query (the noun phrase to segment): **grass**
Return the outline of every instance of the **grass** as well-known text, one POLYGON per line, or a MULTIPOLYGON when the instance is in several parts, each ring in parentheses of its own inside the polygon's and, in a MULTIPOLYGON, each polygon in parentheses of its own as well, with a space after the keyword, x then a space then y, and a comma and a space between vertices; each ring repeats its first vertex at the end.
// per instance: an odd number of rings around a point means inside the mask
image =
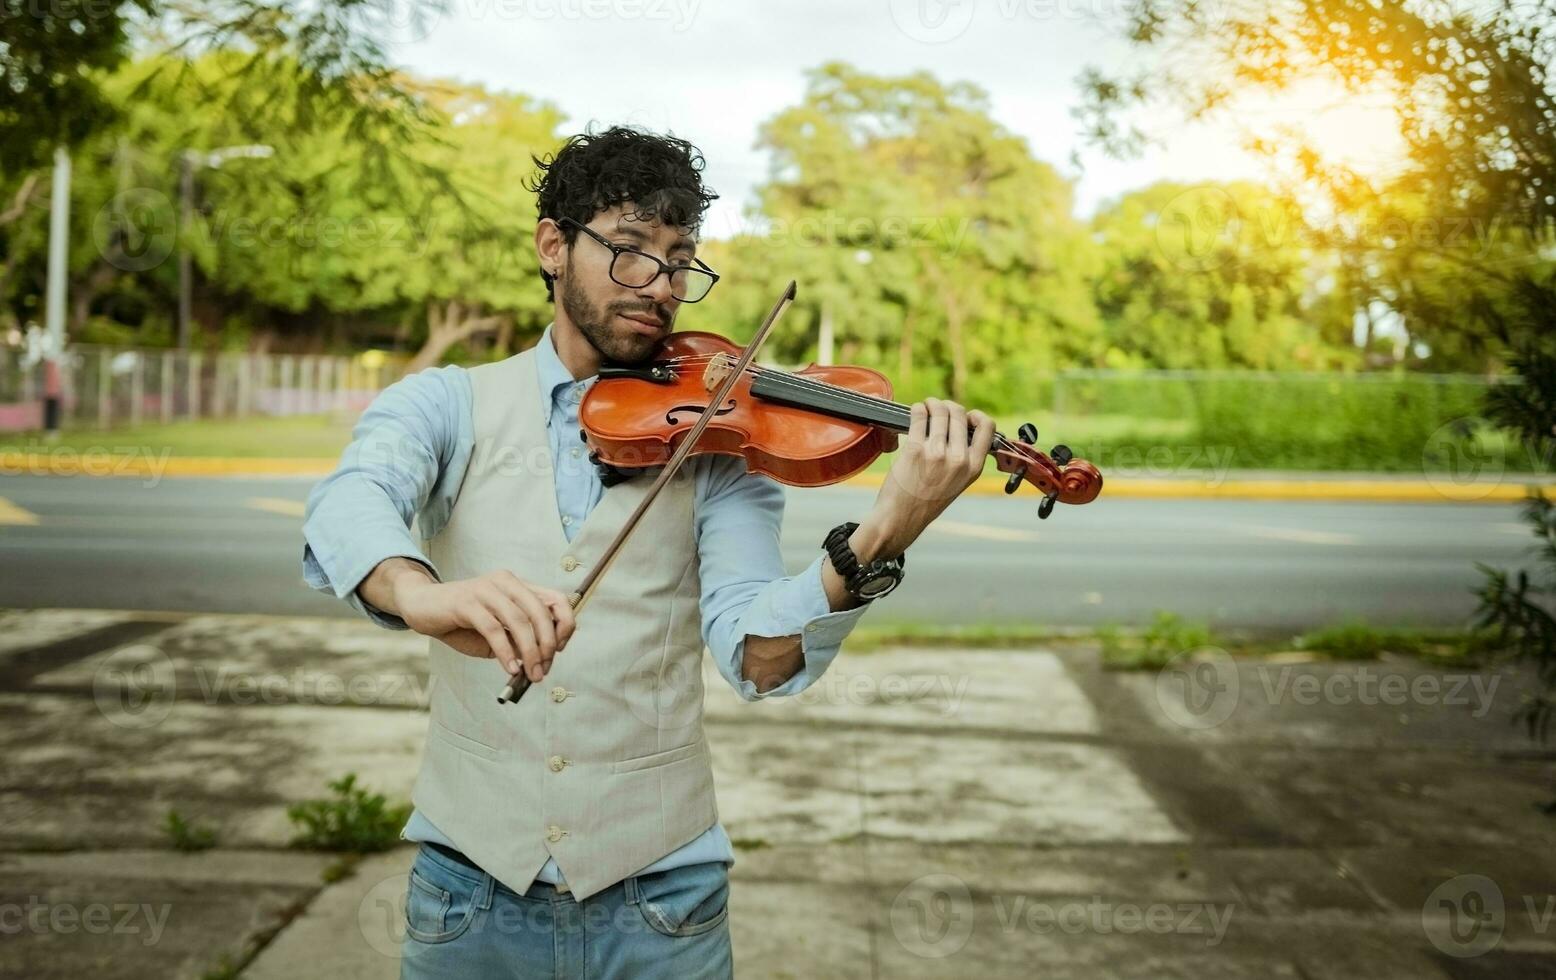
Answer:
POLYGON ((1127 636, 1116 627, 1105 627, 1097 631, 1103 667, 1112 670, 1159 670, 1179 655, 1210 646, 1213 638, 1208 624, 1186 621, 1176 614, 1158 610, 1151 624, 1137 635, 1127 636))
POLYGON ((1303 634, 1293 644, 1296 648, 1316 652, 1336 660, 1372 660, 1391 655, 1409 656, 1444 664, 1477 664, 1485 661, 1495 648, 1492 636, 1484 632, 1456 632, 1399 628, 1377 628, 1355 620, 1303 634))
POLYGON ((210 419, 107 429, 65 429, 56 442, 43 442, 38 433, 0 433, 0 452, 31 452, 54 453, 64 448, 81 452, 193 456, 260 458, 338 457, 349 441, 354 420, 325 414, 290 416, 254 416, 242 419, 210 419))
POLYGON ((1393 656, 1411 657, 1441 666, 1476 667, 1492 661, 1498 649, 1493 635, 1484 631, 1390 627, 1376 627, 1354 620, 1295 635, 1237 635, 1216 633, 1205 624, 1185 621, 1170 612, 1158 611, 1152 624, 1144 629, 1128 630, 1119 626, 1103 626, 1091 635, 1100 646, 1103 668, 1111 670, 1160 670, 1181 653, 1211 647, 1238 657, 1254 658, 1294 653, 1311 654, 1313 658, 1337 661, 1371 661, 1393 656))
POLYGON ((972 648, 994 648, 1027 646, 1071 637, 1063 632, 1049 627, 1027 624, 982 624, 967 626, 947 626, 942 624, 911 621, 889 622, 859 626, 849 636, 846 643, 849 654, 867 653, 893 646, 972 648))
POLYGON ((867 623, 852 631, 844 646, 850 655, 866 654, 894 647, 969 649, 1025 648, 1097 644, 1105 670, 1159 670, 1179 654, 1210 646, 1240 657, 1258 657, 1295 652, 1311 654, 1315 659, 1346 660, 1373 660, 1393 655, 1408 656, 1443 665, 1471 666, 1487 662, 1497 650, 1490 633, 1438 628, 1376 627, 1353 620, 1295 635, 1262 631, 1217 631, 1204 622, 1189 620, 1169 611, 1158 610, 1149 624, 1141 628, 1112 624, 1090 628, 1064 628, 1028 623, 1006 623, 957 626, 908 620, 867 623))

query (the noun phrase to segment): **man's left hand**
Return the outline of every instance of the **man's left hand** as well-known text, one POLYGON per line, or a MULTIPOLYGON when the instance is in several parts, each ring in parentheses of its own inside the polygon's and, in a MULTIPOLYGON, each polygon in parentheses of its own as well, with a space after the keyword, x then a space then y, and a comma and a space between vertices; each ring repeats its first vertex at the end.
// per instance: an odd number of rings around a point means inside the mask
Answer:
POLYGON ((901 555, 946 508, 982 474, 994 434, 993 419, 981 411, 967 409, 955 402, 932 397, 912 405, 910 430, 900 438, 899 448, 873 507, 849 541, 861 561, 901 555))

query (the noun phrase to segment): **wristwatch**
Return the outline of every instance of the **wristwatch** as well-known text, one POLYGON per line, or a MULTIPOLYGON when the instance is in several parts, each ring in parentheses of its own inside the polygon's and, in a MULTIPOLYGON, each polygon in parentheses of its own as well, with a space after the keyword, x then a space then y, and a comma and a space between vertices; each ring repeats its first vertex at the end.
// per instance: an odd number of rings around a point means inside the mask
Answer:
POLYGON ((870 602, 892 592, 902 580, 905 563, 905 555, 889 558, 878 558, 862 565, 849 544, 849 538, 859 525, 850 521, 835 527, 825 538, 823 546, 829 557, 833 567, 843 579, 850 595, 862 602, 870 602))

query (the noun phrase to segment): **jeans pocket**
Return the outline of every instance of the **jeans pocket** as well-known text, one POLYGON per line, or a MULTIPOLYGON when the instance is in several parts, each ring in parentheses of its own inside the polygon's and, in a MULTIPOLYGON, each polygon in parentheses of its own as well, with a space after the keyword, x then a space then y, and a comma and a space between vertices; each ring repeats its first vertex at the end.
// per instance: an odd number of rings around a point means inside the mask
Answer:
POLYGON ((707 862, 631 878, 640 913, 655 932, 672 937, 691 937, 713 930, 724 922, 728 914, 728 868, 723 862, 707 862))
POLYGON ((433 944, 449 942, 467 931, 476 915, 486 889, 483 882, 466 873, 455 872, 430 856, 424 847, 411 869, 406 905, 406 930, 411 938, 422 943, 433 944))

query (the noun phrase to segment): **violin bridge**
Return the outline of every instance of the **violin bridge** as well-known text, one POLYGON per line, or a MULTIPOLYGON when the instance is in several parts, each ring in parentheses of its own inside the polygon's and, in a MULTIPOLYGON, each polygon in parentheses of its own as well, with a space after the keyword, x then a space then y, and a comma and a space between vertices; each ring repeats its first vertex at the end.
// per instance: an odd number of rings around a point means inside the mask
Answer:
POLYGON ((736 362, 734 356, 728 353, 721 352, 712 356, 704 372, 704 382, 706 390, 714 391, 725 381, 736 362))

